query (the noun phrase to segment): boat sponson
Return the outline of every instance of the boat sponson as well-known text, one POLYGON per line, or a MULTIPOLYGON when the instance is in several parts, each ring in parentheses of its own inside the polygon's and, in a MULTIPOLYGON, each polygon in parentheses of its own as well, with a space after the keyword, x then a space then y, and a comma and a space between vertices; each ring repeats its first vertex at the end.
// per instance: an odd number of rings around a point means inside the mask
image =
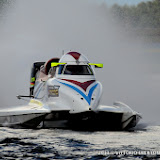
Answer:
POLYGON ((58 121, 66 120, 65 123, 66 128, 80 130, 122 130, 122 113, 103 112, 101 112, 101 111, 97 113, 92 111, 83 112, 74 114, 70 114, 69 112, 65 111, 61 111, 57 112, 52 112, 52 113, 44 119, 46 125, 48 120, 49 123, 51 128, 51 121, 53 121, 54 125, 54 127, 58 128, 62 128, 58 125, 59 124, 58 121), (55 125, 57 121, 57 126, 55 126, 55 125))

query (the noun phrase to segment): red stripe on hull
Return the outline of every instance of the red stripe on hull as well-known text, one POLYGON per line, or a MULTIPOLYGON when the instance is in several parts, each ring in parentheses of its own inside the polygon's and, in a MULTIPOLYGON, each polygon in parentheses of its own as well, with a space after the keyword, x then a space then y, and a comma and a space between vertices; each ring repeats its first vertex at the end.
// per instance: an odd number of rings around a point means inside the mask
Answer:
POLYGON ((61 79, 67 81, 74 84, 79 86, 80 87, 85 91, 87 90, 88 86, 89 86, 96 81, 94 80, 87 81, 82 83, 74 80, 65 79, 61 79))

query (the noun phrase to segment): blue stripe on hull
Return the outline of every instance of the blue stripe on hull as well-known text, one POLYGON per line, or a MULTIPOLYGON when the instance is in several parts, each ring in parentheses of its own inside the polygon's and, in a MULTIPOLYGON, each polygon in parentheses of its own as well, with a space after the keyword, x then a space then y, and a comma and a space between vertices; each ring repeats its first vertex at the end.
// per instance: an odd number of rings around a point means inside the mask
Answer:
POLYGON ((67 86, 72 89, 79 93, 88 103, 90 106, 91 102, 91 98, 94 91, 98 84, 98 83, 93 86, 89 91, 88 96, 87 96, 79 89, 74 86, 73 86, 69 84, 58 81, 60 83, 67 86))

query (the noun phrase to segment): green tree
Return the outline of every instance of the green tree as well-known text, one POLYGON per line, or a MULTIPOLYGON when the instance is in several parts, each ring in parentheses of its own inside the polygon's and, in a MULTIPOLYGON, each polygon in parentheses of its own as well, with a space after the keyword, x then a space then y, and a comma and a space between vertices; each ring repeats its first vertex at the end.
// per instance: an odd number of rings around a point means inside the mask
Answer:
POLYGON ((139 4, 136 6, 130 6, 126 5, 122 6, 116 4, 111 7, 111 9, 110 9, 114 19, 118 20, 123 25, 126 27, 141 28, 159 28, 160 26, 160 0, 156 0, 148 2, 143 2, 139 4))

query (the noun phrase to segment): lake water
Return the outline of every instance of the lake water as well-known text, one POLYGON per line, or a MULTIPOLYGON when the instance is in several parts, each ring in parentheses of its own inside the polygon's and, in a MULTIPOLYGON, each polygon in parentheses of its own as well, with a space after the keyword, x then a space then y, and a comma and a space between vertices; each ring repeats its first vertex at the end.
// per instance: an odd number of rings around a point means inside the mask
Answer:
POLYGON ((149 126, 146 128, 142 128, 140 125, 135 131, 127 132, 112 132, 108 131, 98 132, 100 131, 92 132, 76 131, 56 129, 35 129, 37 130, 29 129, 16 129, 8 128, 4 127, 0 128, 0 159, 18 159, 16 160, 25 159, 86 159, 92 159, 96 160, 101 159, 133 159, 133 158, 138 160, 143 159, 160 159, 160 126, 149 126))

